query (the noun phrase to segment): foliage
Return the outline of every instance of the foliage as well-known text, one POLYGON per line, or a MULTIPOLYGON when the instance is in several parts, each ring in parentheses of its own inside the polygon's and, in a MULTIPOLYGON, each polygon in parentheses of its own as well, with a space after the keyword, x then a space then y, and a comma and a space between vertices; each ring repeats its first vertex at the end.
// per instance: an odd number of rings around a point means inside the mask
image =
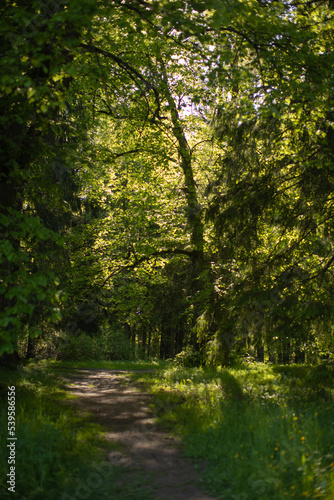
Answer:
MULTIPOLYGON (((52 309, 57 295, 46 290, 48 285, 52 287, 57 283, 52 263, 44 261, 45 255, 54 249, 53 243, 59 239, 45 222, 41 207, 56 205, 53 220, 59 216, 59 193, 55 185, 59 179, 46 179, 50 173, 50 167, 61 154, 62 147, 56 144, 65 140, 67 120, 62 119, 67 108, 66 95, 71 80, 76 72, 75 53, 81 33, 89 27, 91 17, 95 9, 95 1, 73 2, 67 7, 63 2, 45 2, 38 0, 32 2, 1 2, 1 72, 0 84, 1 100, 0 145, 2 164, 0 175, 1 215, 1 303, 1 342, 0 355, 17 349, 16 341, 24 323, 29 324, 32 337, 38 332, 38 320, 33 320, 33 314, 37 309, 37 302, 44 303, 51 319, 56 319, 59 315, 52 309)), ((47 212, 52 215, 52 209, 47 212)))
POLYGON ((188 346, 180 352, 175 356, 175 362, 176 366, 178 366, 188 368, 192 367, 199 366, 203 363, 203 358, 200 352, 196 351, 195 350, 193 346, 188 346))
POLYGON ((0 243, 0 265, 3 271, 0 290, 3 302, 3 306, 0 312, 0 328, 3 333, 0 338, 0 356, 5 352, 13 352, 17 344, 18 338, 28 332, 24 330, 24 326, 28 326, 29 335, 33 337, 39 332, 35 326, 29 327, 29 320, 35 313, 42 314, 42 304, 46 303, 44 314, 54 321, 59 318, 59 294, 56 290, 57 280, 55 274, 44 264, 49 257, 40 248, 44 241, 52 242, 56 247, 62 243, 59 236, 44 227, 39 218, 23 215, 12 209, 8 215, 0 214, 0 229, 2 236, 0 243))
POLYGON ((86 369, 93 368, 125 371, 130 370, 152 370, 154 371, 159 370, 171 365, 171 360, 166 360, 168 361, 158 359, 154 360, 145 360, 141 359, 133 361, 126 360, 120 361, 121 360, 113 361, 97 361, 93 360, 87 361, 69 361, 49 359, 43 359, 38 361, 34 360, 32 364, 39 367, 50 368, 51 372, 54 369, 86 369))
POLYGON ((217 342, 233 345, 228 337, 245 344, 250 340, 259 347, 265 343, 270 351, 283 350, 294 342, 305 352, 314 351, 313 336, 324 339, 332 321, 331 309, 327 300, 331 294, 330 247, 332 220, 331 205, 332 163, 331 115, 333 79, 330 69, 333 53, 328 48, 328 34, 332 29, 333 18, 331 8, 326 14, 319 8, 309 11, 309 6, 302 2, 295 6, 285 5, 286 15, 270 8, 258 6, 257 30, 243 28, 233 34, 235 44, 239 42, 243 53, 231 74, 234 79, 234 89, 217 107, 215 119, 216 136, 224 145, 220 170, 208 186, 209 206, 206 217, 214 223, 219 261, 216 268, 216 283, 217 301, 213 312, 220 326, 215 337, 217 342), (323 87, 318 87, 318 66, 324 62, 323 87), (297 64, 293 63, 292 45, 299 55, 297 64), (264 16, 274 15, 270 27, 264 16), (321 288, 323 294, 320 302, 318 293, 321 288), (320 103, 314 108, 315 99, 320 103))
POLYGON ((333 157, 333 10, 331 2, 288 1, 280 2, 198 1, 144 2, 128 0, 109 2, 92 0, 48 3, 38 0, 29 3, 5 1, 1 7, 1 94, 0 145, 3 162, 0 183, 3 212, 2 224, 9 231, 1 246, 1 289, 2 352, 15 351, 18 331, 24 321, 34 336, 45 320, 38 307, 51 317, 56 298, 63 297, 57 331, 65 330, 68 337, 60 357, 83 356, 83 344, 91 357, 131 357, 131 349, 146 356, 173 357, 190 344, 202 349, 209 364, 229 364, 232 359, 255 352, 255 358, 282 362, 316 360, 333 353, 332 313, 333 157), (114 352, 103 331, 105 326, 124 334, 114 341, 114 352), (55 231, 63 236, 63 248, 56 248, 55 231), (31 242, 26 234, 31 224, 33 236, 31 242), (91 313, 82 313, 92 303, 91 313))
POLYGON ((327 384, 328 379, 322 378, 327 390, 326 394, 310 383, 313 367, 298 365, 284 367, 272 365, 257 364, 228 369, 214 369, 172 367, 156 374, 132 375, 137 379, 143 380, 154 394, 154 406, 159 421, 182 436, 187 456, 201 463, 204 459, 207 465, 202 474, 202 482, 214 495, 224 498, 266 499, 297 498, 331 498, 334 490, 333 460, 334 456, 332 419, 333 405, 333 383, 327 384))
POLYGON ((82 333, 76 336, 70 335, 63 338, 64 344, 58 348, 57 359, 62 360, 80 361, 93 360, 97 361, 108 360, 133 360, 139 357, 135 347, 128 338, 125 337, 123 332, 114 332, 106 330, 101 335, 94 337, 90 337, 89 335, 82 333))
MULTIPOLYGON (((103 499, 143 499, 150 498, 149 494, 135 474, 120 467, 113 466, 105 460, 105 455, 110 445, 103 437, 101 428, 85 418, 81 417, 66 404, 66 397, 59 374, 60 370, 54 371, 43 363, 27 365, 15 374, 1 369, 1 387, 16 384, 17 410, 16 488, 16 493, 21 499, 34 500, 45 498, 66 500, 94 494, 103 499)), ((12 493, 8 491, 6 482, 8 452, 5 446, 1 446, 0 453, 1 472, 0 479, 1 498, 11 498, 12 493)), ((7 390, 0 394, 3 401, 0 418, 2 434, 6 430, 7 413, 5 401, 7 394, 7 390)), ((7 442, 4 435, 1 442, 7 442)), ((66 373, 61 371, 62 376, 66 373)))

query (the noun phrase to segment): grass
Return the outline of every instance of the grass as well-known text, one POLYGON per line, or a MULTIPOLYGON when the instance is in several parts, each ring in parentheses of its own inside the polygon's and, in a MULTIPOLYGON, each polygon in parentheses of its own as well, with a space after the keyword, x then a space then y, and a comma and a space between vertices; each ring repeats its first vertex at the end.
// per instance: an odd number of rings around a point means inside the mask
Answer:
POLYGON ((61 361, 50 359, 46 360, 34 361, 28 364, 34 367, 39 367, 49 371, 57 368, 62 370, 71 369, 97 369, 128 370, 159 370, 171 365, 171 361, 155 360, 151 360, 123 361, 98 361, 94 360, 84 361, 61 361))
POLYGON ((160 422, 171 430, 182 435, 186 454, 196 461, 208 463, 202 474, 202 484, 218 497, 227 500, 278 500, 290 498, 302 499, 309 498, 329 499, 334 498, 334 436, 333 373, 331 369, 298 365, 290 366, 277 366, 256 364, 229 369, 212 370, 200 368, 168 368, 155 374, 132 374, 135 379, 145 384, 155 395, 154 409, 160 422))
MULTIPOLYGON (((175 367, 172 363, 140 361, 134 362, 73 362, 39 361, 12 371, 0 369, 0 424, 1 442, 6 444, 7 430, 7 386, 16 385, 17 423, 16 472, 16 497, 22 500, 96 500, 148 500, 150 496, 142 481, 135 471, 113 466, 104 460, 111 444, 103 438, 103 430, 86 418, 79 416, 65 401, 70 397, 62 385, 61 377, 70 369, 87 368, 130 370, 144 370, 131 373, 131 378, 154 394, 153 410, 159 422, 171 431, 182 435, 185 453, 200 467, 202 486, 217 497, 226 500, 270 500, 316 498, 327 500, 334 497, 334 414, 333 410, 334 372, 330 367, 297 365, 283 366, 256 364, 224 369, 189 368, 175 367)), ((7 489, 8 449, 3 445, 0 450, 0 497, 4 499, 14 498, 7 489)))
MULTIPOLYGON (((147 500, 150 496, 136 472, 112 465, 106 461, 107 452, 113 447, 103 436, 103 429, 90 421, 89 417, 81 417, 65 402, 70 396, 64 390, 60 375, 66 373, 71 364, 63 363, 38 362, 25 365, 18 370, 10 370, 0 369, 0 433, 2 445, 0 449, 0 499, 18 498, 24 500, 77 500, 98 498, 102 500, 147 500), (16 495, 8 491, 7 476, 9 470, 7 440, 7 386, 16 386, 16 454, 15 458, 16 486, 16 495)), ((78 368, 87 368, 87 363, 73 364, 78 368)), ((98 367, 96 362, 93 367, 98 367)))

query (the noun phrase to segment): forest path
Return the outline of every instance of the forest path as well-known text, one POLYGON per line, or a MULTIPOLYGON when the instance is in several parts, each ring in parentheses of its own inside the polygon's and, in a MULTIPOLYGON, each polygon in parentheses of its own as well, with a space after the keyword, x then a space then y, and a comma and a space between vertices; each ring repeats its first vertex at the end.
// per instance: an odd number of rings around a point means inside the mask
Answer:
POLYGON ((124 371, 97 369, 80 369, 66 376, 67 389, 76 397, 71 402, 79 411, 90 414, 94 422, 102 425, 105 430, 105 437, 112 442, 120 444, 122 451, 111 451, 108 458, 111 464, 137 470, 145 481, 150 483, 150 492, 154 500, 214 500, 213 497, 203 492, 197 485, 199 478, 193 465, 182 456, 179 440, 165 432, 156 425, 155 420, 149 405, 151 399, 150 395, 137 389, 134 384, 129 382, 129 371, 124 371))

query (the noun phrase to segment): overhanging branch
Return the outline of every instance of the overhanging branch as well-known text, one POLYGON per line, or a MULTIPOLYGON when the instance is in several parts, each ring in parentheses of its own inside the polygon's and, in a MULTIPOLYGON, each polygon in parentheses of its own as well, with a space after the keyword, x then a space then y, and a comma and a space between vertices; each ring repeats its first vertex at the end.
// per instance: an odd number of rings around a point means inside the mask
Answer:
MULTIPOLYGON (((134 255, 135 261, 130 264, 124 265, 117 268, 112 271, 102 283, 101 286, 105 286, 105 285, 110 279, 118 274, 124 270, 134 269, 139 266, 144 262, 148 262, 151 258, 162 257, 169 255, 183 255, 191 259, 195 255, 196 251, 191 250, 179 249, 166 249, 162 250, 156 251, 148 255, 142 256, 138 258, 136 255, 134 255)), ((128 256, 130 259, 131 253, 128 256)))

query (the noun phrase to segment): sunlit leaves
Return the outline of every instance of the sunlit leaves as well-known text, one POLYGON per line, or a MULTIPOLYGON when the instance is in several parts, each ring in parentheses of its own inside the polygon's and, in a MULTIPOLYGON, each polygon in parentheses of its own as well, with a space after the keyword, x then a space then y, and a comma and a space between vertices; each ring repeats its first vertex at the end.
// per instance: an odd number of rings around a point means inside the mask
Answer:
POLYGON ((231 70, 230 94, 225 82, 227 99, 221 101, 216 112, 216 132, 225 149, 221 162, 220 181, 212 182, 208 192, 210 203, 208 218, 214 221, 218 242, 226 241, 222 257, 235 260, 239 265, 238 284, 219 282, 218 290, 221 294, 221 307, 226 307, 233 321, 226 323, 229 329, 233 324, 237 335, 248 336, 255 324, 258 335, 276 333, 277 337, 301 339, 311 335, 320 318, 332 318, 326 305, 329 294, 331 243, 324 251, 324 242, 332 230, 333 222, 332 199, 333 168, 327 131, 331 130, 328 120, 333 98, 332 51, 322 50, 327 44, 325 34, 332 24, 331 12, 314 7, 306 18, 309 7, 305 2, 277 12, 275 5, 261 5, 257 7, 260 16, 256 22, 250 17, 249 28, 234 33, 241 46, 237 63, 231 70), (323 299, 321 311, 315 305, 320 288, 323 299), (252 313, 254 306, 259 313, 259 321, 255 321, 252 313))

